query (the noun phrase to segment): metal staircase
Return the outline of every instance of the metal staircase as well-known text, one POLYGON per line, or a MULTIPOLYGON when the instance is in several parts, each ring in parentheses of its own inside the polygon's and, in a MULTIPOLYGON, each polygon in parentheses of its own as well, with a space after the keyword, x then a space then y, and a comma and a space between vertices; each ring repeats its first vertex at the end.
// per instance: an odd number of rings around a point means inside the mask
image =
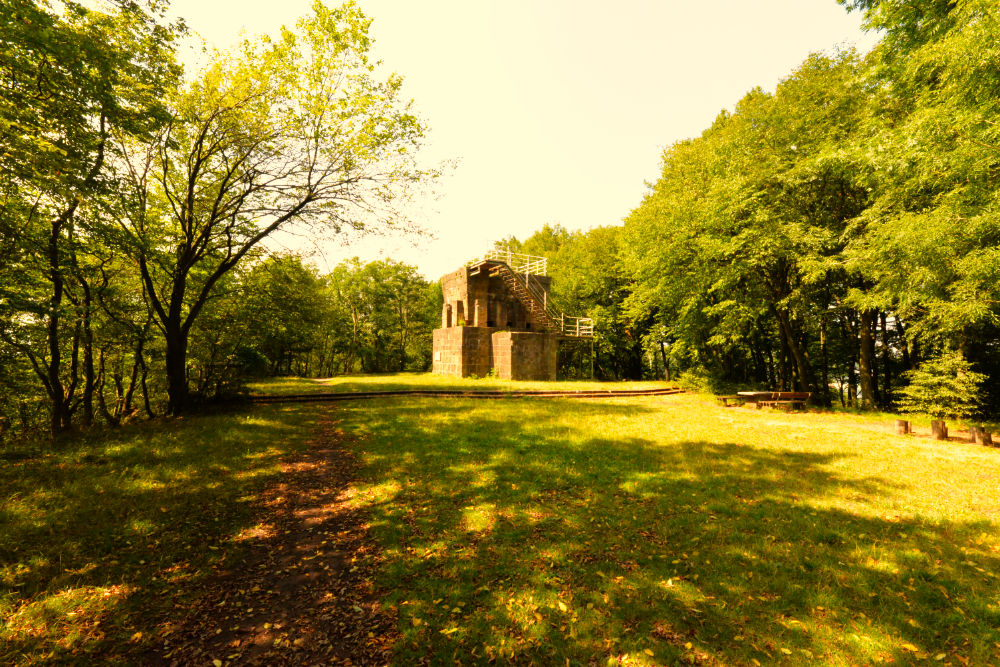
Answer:
POLYGON ((494 249, 482 258, 470 262, 468 266, 475 273, 486 269, 491 277, 499 277, 508 289, 525 308, 529 315, 529 319, 539 330, 558 334, 563 337, 580 338, 593 338, 593 319, 568 316, 552 306, 549 300, 547 291, 532 279, 536 276, 546 276, 547 260, 543 257, 536 257, 494 249))

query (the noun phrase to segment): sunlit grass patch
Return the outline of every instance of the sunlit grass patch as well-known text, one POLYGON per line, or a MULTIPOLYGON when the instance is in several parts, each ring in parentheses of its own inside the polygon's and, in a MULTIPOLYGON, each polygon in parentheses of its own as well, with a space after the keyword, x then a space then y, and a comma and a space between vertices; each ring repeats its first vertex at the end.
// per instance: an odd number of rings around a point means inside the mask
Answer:
MULTIPOLYGON (((56 645, 42 652, 54 657, 56 650, 71 651, 88 641, 103 638, 104 630, 100 627, 103 621, 134 591, 134 587, 116 584, 108 586, 92 586, 86 585, 67 588, 38 596, 16 608, 0 608, 4 621, 4 636, 32 638, 42 644, 49 640, 56 645)), ((85 574, 90 568, 84 568, 76 574, 85 574)))
POLYGON ((356 501, 370 513, 374 531, 387 550, 381 583, 398 610, 402 635, 396 660, 406 665, 427 655, 474 662, 656 664, 683 662, 734 664, 866 664, 946 656, 938 662, 981 664, 1000 660, 1000 452, 958 442, 936 443, 892 435, 891 424, 834 413, 791 414, 722 408, 696 394, 653 398, 598 400, 516 400, 496 402, 387 399, 343 406, 339 413, 366 468, 356 501))

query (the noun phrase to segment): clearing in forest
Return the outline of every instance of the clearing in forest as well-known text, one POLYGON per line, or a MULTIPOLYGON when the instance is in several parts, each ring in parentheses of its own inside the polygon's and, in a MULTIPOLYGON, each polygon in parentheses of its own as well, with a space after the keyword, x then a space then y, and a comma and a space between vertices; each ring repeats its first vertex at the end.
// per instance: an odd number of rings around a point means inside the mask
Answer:
MULTIPOLYGON (((681 395, 620 399, 510 399, 498 401, 396 397, 357 402, 256 407, 251 414, 217 415, 143 427, 4 466, 2 477, 5 525, 0 541, 4 592, 0 658, 28 664, 59 656, 161 655, 165 642, 227 664, 263 660, 297 663, 305 656, 350 657, 330 650, 324 615, 354 631, 362 657, 391 654, 396 663, 490 661, 547 664, 671 664, 681 660, 703 664, 865 664, 926 658, 939 664, 990 664, 1000 660, 1000 449, 891 435, 889 424, 843 414, 794 414, 719 408, 709 396, 681 395), (241 598, 255 587, 275 593, 252 611, 241 598), (333 601, 339 589, 352 603, 339 611, 333 601), (304 622, 281 621, 282 604, 304 622), (264 557, 277 546, 297 558, 264 557)), ((435 378, 414 375, 279 384, 291 394, 309 385, 328 392, 348 381, 365 388, 441 385, 435 378)), ((484 386, 492 381, 448 381, 452 386, 484 386)))

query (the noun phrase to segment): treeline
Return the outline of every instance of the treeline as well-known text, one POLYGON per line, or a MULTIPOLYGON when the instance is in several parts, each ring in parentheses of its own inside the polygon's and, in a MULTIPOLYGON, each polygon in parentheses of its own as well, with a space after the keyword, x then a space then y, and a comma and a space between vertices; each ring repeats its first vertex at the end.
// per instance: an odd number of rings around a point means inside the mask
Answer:
POLYGON ((220 289, 192 334, 193 350, 189 363, 188 376, 203 396, 216 393, 220 385, 254 376, 292 375, 322 377, 353 373, 425 371, 431 367, 431 331, 439 325, 442 300, 440 285, 422 279, 414 267, 391 260, 379 260, 363 264, 357 258, 341 263, 324 276, 295 256, 281 256, 264 259, 220 289))
POLYGON ((414 163, 424 129, 399 94, 401 81, 395 74, 378 80, 370 54, 369 21, 351 2, 333 10, 316 3, 311 14, 276 39, 247 40, 233 53, 216 53, 205 69, 186 82, 175 52, 185 26, 164 19, 165 2, 114 0, 93 7, 69 1, 0 0, 0 440, 31 434, 45 424, 52 435, 100 423, 117 424, 135 414, 182 414, 204 394, 224 385, 235 360, 273 372, 298 367, 327 371, 395 369, 425 365, 427 353, 413 340, 422 325, 427 286, 410 268, 389 262, 340 266, 331 276, 318 276, 294 259, 261 260, 266 239, 292 226, 311 235, 335 234, 344 228, 377 229, 400 220, 395 201, 410 185, 430 175, 414 163))
MULTIPOLYGON (((428 368, 431 331, 440 316, 440 289, 394 261, 346 262, 324 277, 292 256, 264 257, 267 237, 294 224, 315 234, 394 223, 393 197, 430 174, 413 163, 424 129, 399 96, 400 78, 373 79, 367 19, 351 3, 332 11, 321 6, 278 40, 248 43, 237 53, 218 54, 204 71, 185 84, 174 52, 184 25, 164 22, 161 3, 109 2, 101 12, 70 2, 0 0, 0 439, 121 422, 138 415, 179 414, 251 373, 321 375, 428 368)), ((560 357, 562 377, 677 378, 717 389, 756 388, 809 390, 820 403, 866 408, 906 406, 1000 412, 1000 49, 1000 10, 989 0, 852 0, 846 3, 884 36, 871 54, 812 55, 772 93, 754 89, 699 136, 666 149, 661 176, 624 224, 575 233, 550 225, 525 240, 502 241, 513 250, 548 257, 556 303, 569 314, 595 318, 595 343, 566 343, 560 357)))
POLYGON ((1000 56, 1000 12, 990 0, 859 0, 844 4, 865 14, 868 27, 884 32, 882 42, 864 58, 851 51, 810 57, 772 93, 753 90, 698 138, 679 142, 664 152, 662 175, 622 228, 603 228, 576 235, 546 228, 523 244, 525 251, 556 250, 552 262, 557 298, 576 314, 591 313, 598 321, 598 372, 605 377, 655 376, 674 366, 716 388, 753 386, 814 392, 819 403, 894 408, 922 365, 959 380, 975 370, 987 376, 980 396, 984 410, 994 413, 1000 408, 1000 56))

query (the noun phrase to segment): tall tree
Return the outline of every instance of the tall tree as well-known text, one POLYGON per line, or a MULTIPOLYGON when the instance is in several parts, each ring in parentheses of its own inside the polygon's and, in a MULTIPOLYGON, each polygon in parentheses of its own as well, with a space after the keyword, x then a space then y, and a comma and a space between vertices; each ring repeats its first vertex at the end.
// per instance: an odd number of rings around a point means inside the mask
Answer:
MULTIPOLYGON (((0 130, 0 221, 0 237, 10 246, 0 271, 21 268, 37 273, 36 289, 20 291, 18 299, 6 303, 25 316, 0 318, 4 340, 27 356, 51 403, 51 431, 56 434, 69 428, 78 384, 78 355, 81 342, 87 352, 86 305, 68 328, 63 321, 70 314, 66 301, 81 274, 75 270, 88 235, 78 227, 82 210, 99 208, 99 196, 113 185, 106 169, 113 150, 109 140, 113 133, 142 140, 165 119, 162 100, 180 75, 171 51, 176 28, 162 23, 161 4, 124 1, 107 2, 101 12, 71 1, 61 2, 59 11, 42 2, 4 0, 0 5, 0 130), (34 346, 27 330, 44 325, 45 349, 34 346), (66 338, 72 339, 70 368, 65 368, 66 338)), ((88 400, 93 388, 93 374, 86 374, 82 391, 88 400)))
POLYGON ((237 55, 220 57, 175 100, 175 116, 151 151, 134 151, 125 171, 133 184, 133 195, 122 220, 128 251, 135 256, 166 344, 166 370, 170 413, 179 414, 186 408, 188 393, 186 370, 188 335, 216 284, 273 233, 293 225, 311 225, 321 232, 335 232, 343 226, 387 225, 396 219, 391 203, 405 185, 426 175, 415 166, 413 155, 422 138, 424 129, 400 96, 401 79, 395 75, 377 81, 370 55, 369 21, 352 2, 333 10, 316 3, 312 15, 299 21, 296 31, 284 30, 279 39, 249 44, 237 55))
MULTIPOLYGON (((866 0, 844 3, 865 12, 866 26, 883 31, 884 37, 869 58, 868 86, 874 97, 872 118, 858 144, 870 157, 864 173, 873 201, 857 222, 866 231, 853 239, 849 257, 871 287, 854 295, 861 304, 871 307, 893 303, 901 322, 907 322, 908 346, 919 343, 927 352, 959 347, 969 360, 1000 371, 1000 360, 995 351, 1000 334, 1000 196, 996 186, 1000 165, 1000 62, 995 46, 1000 37, 1000 12, 991 0, 866 0)), ((1000 382, 992 385, 994 401, 1000 400, 1000 382)))
POLYGON ((749 380, 824 394, 825 384, 817 384, 816 356, 823 376, 824 322, 838 293, 842 299, 845 286, 835 269, 849 222, 865 206, 866 194, 851 176, 851 157, 837 147, 860 121, 865 91, 857 84, 858 58, 850 52, 831 57, 812 56, 771 95, 756 89, 743 98, 732 113, 723 113, 700 138, 675 145, 665 153, 663 175, 641 206, 625 222, 624 265, 636 279, 628 307, 637 322, 653 317, 662 322, 665 336, 678 341, 674 353, 688 356, 685 361, 731 380, 749 380))

